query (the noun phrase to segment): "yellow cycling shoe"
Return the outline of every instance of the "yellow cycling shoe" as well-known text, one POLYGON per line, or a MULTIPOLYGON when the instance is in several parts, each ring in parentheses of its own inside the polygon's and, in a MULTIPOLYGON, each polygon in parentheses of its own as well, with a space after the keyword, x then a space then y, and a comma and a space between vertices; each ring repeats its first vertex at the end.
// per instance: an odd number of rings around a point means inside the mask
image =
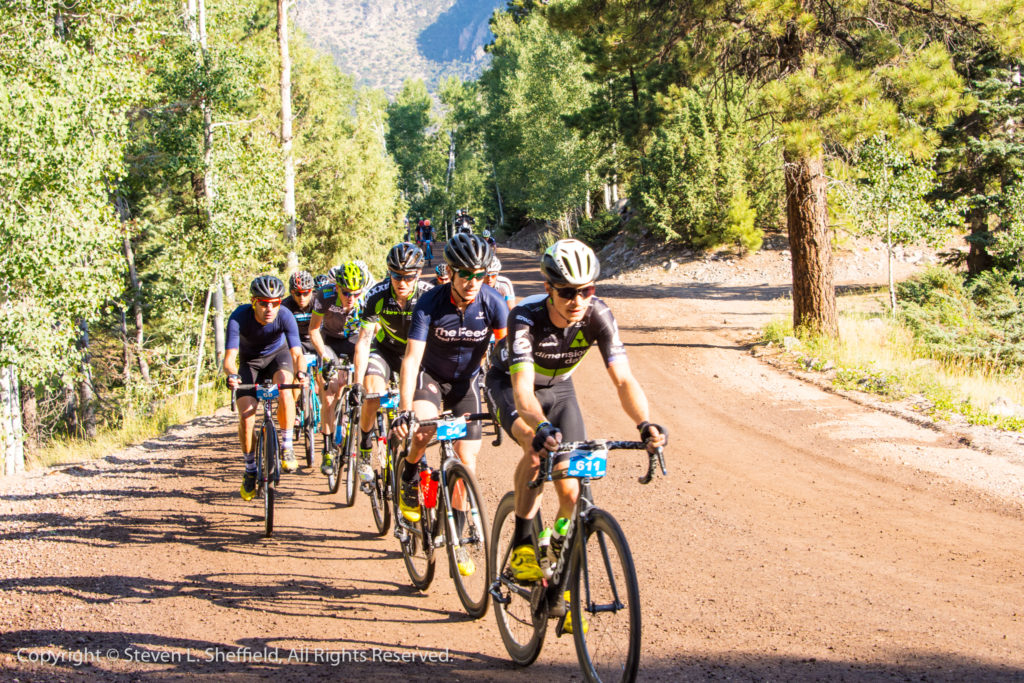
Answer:
POLYGON ((404 518, 411 523, 418 523, 421 518, 420 508, 418 498, 418 488, 415 482, 403 482, 399 502, 399 508, 404 518))
POLYGON ((510 565, 514 578, 520 582, 534 582, 540 580, 544 577, 544 573, 537 560, 534 547, 530 544, 526 544, 515 547, 513 551, 510 565))
POLYGON ((256 492, 256 472, 245 472, 242 485, 240 489, 240 496, 244 501, 248 501, 252 500, 256 492))
MULTIPOLYGON (((573 634, 573 630, 571 618, 571 607, 567 608, 563 623, 563 633, 573 634)), ((583 633, 586 634, 589 629, 589 622, 583 617, 583 633)), ((568 604, 570 601, 570 592, 566 591, 564 594, 564 599, 568 604)))
POLYGON ((282 456, 282 468, 284 472, 289 473, 298 470, 298 464, 294 454, 293 449, 284 449, 282 456))
POLYGON ((455 555, 457 568, 461 576, 472 576, 475 572, 475 564, 465 548, 461 546, 455 549, 455 555))

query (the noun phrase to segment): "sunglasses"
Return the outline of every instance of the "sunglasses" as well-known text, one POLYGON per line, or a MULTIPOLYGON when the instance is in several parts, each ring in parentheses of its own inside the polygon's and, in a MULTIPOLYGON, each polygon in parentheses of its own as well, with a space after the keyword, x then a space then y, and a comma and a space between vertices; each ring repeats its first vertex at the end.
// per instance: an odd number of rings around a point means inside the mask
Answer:
POLYGON ((313 289, 295 289, 294 292, 299 295, 306 295, 311 293, 313 289))
POLYGON ((420 273, 416 273, 402 274, 394 271, 390 271, 390 277, 394 280, 404 282, 411 282, 416 280, 420 277, 420 273))
POLYGON ((254 303, 259 305, 261 308, 276 307, 281 306, 281 299, 254 299, 254 303))
POLYGON ((350 291, 340 290, 341 296, 348 298, 358 298, 361 294, 361 290, 357 291, 350 291))
POLYGON ((596 285, 590 285, 579 288, 569 287, 555 287, 554 289, 560 298, 567 300, 573 300, 578 296, 585 300, 593 296, 596 291, 596 285))
POLYGON ((474 271, 459 269, 461 270, 456 271, 458 276, 461 278, 468 280, 476 279, 477 280, 482 280, 487 276, 486 272, 472 272, 474 271))

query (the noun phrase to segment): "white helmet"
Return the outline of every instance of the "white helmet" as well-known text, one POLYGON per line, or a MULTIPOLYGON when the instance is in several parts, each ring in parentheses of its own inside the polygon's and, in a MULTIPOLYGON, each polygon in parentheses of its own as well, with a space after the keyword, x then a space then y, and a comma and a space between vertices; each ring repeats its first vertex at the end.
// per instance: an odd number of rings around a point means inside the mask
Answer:
POLYGON ((496 254, 491 260, 486 269, 486 275, 495 274, 501 272, 501 264, 499 259, 496 254))
POLYGON ((581 286, 595 281, 600 274, 600 267, 596 255, 592 249, 581 241, 574 239, 564 239, 556 242, 544 252, 541 261, 541 272, 545 279, 552 284, 565 284, 573 286, 581 286))
POLYGON ((484 238, 489 238, 491 237, 491 233, 489 230, 485 229, 486 230, 483 230, 482 234, 484 238))

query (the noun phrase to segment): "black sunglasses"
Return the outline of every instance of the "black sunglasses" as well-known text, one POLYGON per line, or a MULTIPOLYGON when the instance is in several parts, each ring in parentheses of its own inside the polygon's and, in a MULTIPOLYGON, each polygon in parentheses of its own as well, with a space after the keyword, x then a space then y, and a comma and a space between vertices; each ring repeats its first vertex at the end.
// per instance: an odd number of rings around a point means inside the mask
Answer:
POLYGON ((457 271, 458 276, 464 279, 469 280, 473 279, 480 280, 484 279, 486 276, 486 272, 475 272, 468 270, 461 269, 457 271))
POLYGON ((585 300, 593 296, 596 291, 596 285, 590 285, 579 288, 569 287, 555 287, 554 289, 560 298, 567 300, 573 300, 578 296, 585 300))
POLYGON ((390 271, 390 277, 395 280, 405 282, 410 282, 414 281, 420 277, 419 273, 402 274, 394 271, 390 271))

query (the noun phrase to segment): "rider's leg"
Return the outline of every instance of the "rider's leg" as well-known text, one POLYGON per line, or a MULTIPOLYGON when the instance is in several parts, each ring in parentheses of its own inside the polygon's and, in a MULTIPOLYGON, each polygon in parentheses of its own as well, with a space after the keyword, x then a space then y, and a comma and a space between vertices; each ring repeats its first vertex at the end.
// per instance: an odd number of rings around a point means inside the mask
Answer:
POLYGON ((255 447, 253 431, 255 420, 257 402, 256 398, 249 396, 237 396, 236 404, 239 419, 238 430, 241 448, 244 454, 251 455, 254 451, 255 447))

